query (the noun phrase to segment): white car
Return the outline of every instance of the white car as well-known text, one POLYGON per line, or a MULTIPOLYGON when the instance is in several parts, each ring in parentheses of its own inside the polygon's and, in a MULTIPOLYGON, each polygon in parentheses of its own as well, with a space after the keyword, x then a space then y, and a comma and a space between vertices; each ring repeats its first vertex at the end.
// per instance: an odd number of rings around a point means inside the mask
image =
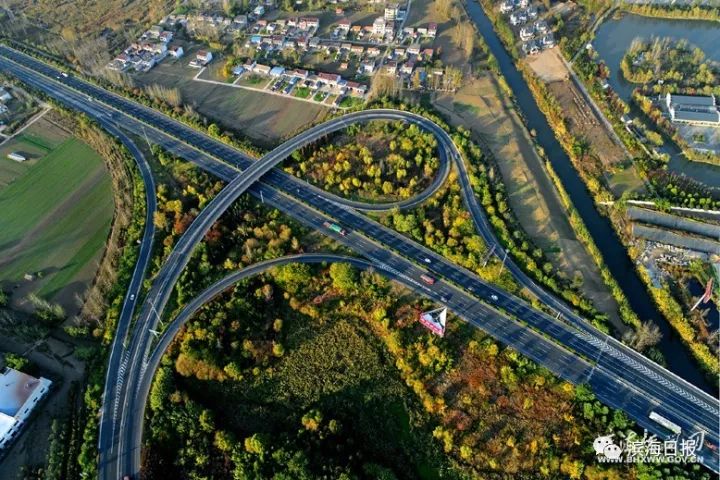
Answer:
POLYGON ((130 296, 130 300, 133 301, 135 298, 135 294, 131 294, 130 296))
POLYGON ((494 294, 493 295, 492 293, 491 298, 493 301, 497 301, 498 300, 498 296, 494 294))
POLYGON ((429 264, 430 262, 431 264, 431 260, 430 259, 426 257, 425 259, 424 257, 424 261, 429 264))

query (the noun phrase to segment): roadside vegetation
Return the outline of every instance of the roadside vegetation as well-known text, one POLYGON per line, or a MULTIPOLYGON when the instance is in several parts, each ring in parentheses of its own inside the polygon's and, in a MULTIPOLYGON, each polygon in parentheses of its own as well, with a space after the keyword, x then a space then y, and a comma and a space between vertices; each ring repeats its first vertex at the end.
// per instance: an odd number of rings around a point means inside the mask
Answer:
POLYGON ((437 143, 433 135, 413 124, 409 125, 402 122, 372 122, 350 126, 345 130, 322 140, 318 145, 295 151, 285 163, 285 171, 304 179, 330 192, 350 198, 375 202, 387 202, 407 199, 419 193, 429 186, 439 167, 437 155, 437 143))
POLYGON ((440 340, 416 323, 417 311, 429 308, 429 304, 372 272, 359 272, 347 265, 313 266, 291 264, 242 282, 202 309, 174 341, 155 378, 149 399, 148 441, 143 470, 148 480, 170 476, 225 478, 321 478, 465 478, 480 475, 539 475, 589 479, 633 477, 642 473, 653 479, 676 473, 681 478, 710 478, 697 467, 616 466, 596 464, 591 441, 600 432, 625 436, 633 426, 624 415, 600 404, 586 387, 573 387, 482 333, 450 316, 447 337, 440 340))
MULTIPOLYGON (((689 348, 695 358, 710 379, 717 385, 720 372, 720 361, 718 355, 718 332, 716 323, 701 313, 705 308, 701 305, 698 310, 691 312, 695 299, 689 295, 687 288, 688 282, 697 281, 703 285, 714 275, 711 266, 705 265, 701 262, 695 261, 687 268, 676 266, 668 266, 670 273, 669 278, 663 282, 662 288, 653 288, 649 289, 658 307, 671 324, 682 340, 689 348), (713 323, 716 329, 712 332, 713 323)), ((647 284, 652 284, 649 276, 645 269, 640 269, 647 284)))

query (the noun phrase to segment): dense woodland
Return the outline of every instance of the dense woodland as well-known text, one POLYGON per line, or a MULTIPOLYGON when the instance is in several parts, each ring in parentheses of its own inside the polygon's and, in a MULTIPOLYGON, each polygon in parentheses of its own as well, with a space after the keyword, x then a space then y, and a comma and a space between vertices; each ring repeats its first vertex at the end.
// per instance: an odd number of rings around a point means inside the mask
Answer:
POLYGON ((350 198, 377 201, 394 201, 410 198, 429 186, 439 166, 437 155, 437 142, 434 136, 413 124, 409 125, 402 122, 375 121, 360 125, 354 125, 339 134, 333 135, 316 145, 295 151, 285 163, 285 170, 326 190, 350 198))
POLYGON ((670 38, 656 38, 649 41, 643 41, 637 38, 632 42, 621 62, 621 70, 625 78, 633 83, 652 84, 649 88, 655 93, 681 93, 703 95, 720 95, 720 66, 715 62, 706 59, 704 52, 698 47, 693 47, 685 40, 676 41, 670 38))
MULTIPOLYGON (((598 403, 587 389, 563 383, 547 371, 452 317, 445 340, 431 335, 416 322, 417 312, 430 306, 374 272, 359 272, 344 264, 312 267, 292 264, 242 282, 202 309, 175 341, 155 379, 150 398, 149 448, 144 459, 147 478, 284 478, 465 478, 470 477, 505 478, 509 475, 536 475, 569 478, 648 478, 668 478, 674 467, 601 468, 594 460, 591 440, 600 432, 622 433, 632 426, 624 415, 598 403)), ((708 475, 691 469, 677 478, 703 478, 708 475)))

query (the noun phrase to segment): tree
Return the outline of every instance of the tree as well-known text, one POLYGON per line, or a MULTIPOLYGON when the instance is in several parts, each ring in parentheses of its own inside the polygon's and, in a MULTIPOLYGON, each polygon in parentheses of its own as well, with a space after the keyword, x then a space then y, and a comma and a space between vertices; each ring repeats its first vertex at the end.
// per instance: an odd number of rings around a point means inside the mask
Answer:
POLYGON ((174 387, 174 383, 171 370, 167 367, 161 367, 157 372, 151 388, 149 401, 151 410, 156 412, 162 409, 174 387))
POLYGON ((249 437, 245 438, 244 443, 244 447, 246 452, 257 455, 263 457, 267 449, 268 440, 266 436, 262 434, 256 433, 249 437))
POLYGON ((301 420, 302 425, 308 430, 312 431, 316 431, 319 427, 322 421, 323 417, 322 413, 316 409, 312 409, 303 416, 301 420))
POLYGON ((312 275, 310 267, 306 264, 296 263, 292 263, 275 268, 273 273, 275 280, 283 286, 289 293, 296 293, 302 285, 306 285, 312 280, 312 275))
POLYGON ((357 272, 354 267, 347 263, 333 263, 330 267, 330 277, 332 278, 334 287, 344 292, 350 292, 356 288, 358 281, 357 272))
POLYGON ((641 352, 652 346, 656 345, 661 340, 662 335, 657 325, 650 321, 646 321, 641 323, 634 332, 629 332, 624 335, 624 340, 635 349, 641 352))
POLYGON ((215 432, 214 440, 213 444, 221 451, 225 452, 229 452, 232 448, 235 442, 235 440, 231 432, 228 432, 223 430, 219 430, 215 432))
POLYGON ((30 361, 26 358, 20 355, 12 353, 6 353, 4 357, 6 365, 11 368, 22 371, 27 371, 30 365, 30 361))

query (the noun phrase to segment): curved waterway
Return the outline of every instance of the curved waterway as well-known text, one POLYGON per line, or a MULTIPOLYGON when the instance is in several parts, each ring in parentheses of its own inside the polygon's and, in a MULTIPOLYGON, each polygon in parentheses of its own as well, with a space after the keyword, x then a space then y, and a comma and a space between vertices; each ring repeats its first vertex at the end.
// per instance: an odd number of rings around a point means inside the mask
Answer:
POLYGON ((635 270, 634 265, 608 219, 599 213, 587 188, 559 143, 531 93, 527 84, 496 34, 490 21, 478 3, 474 2, 466 2, 467 11, 477 26, 492 53, 497 59, 500 70, 514 94, 518 106, 526 120, 528 128, 536 130, 536 140, 546 153, 579 214, 601 252, 607 266, 629 300, 631 307, 642 320, 653 320, 662 331, 662 339, 658 347, 664 355, 669 369, 686 380, 714 395, 716 391, 709 383, 668 323, 655 306, 650 296, 635 270))

